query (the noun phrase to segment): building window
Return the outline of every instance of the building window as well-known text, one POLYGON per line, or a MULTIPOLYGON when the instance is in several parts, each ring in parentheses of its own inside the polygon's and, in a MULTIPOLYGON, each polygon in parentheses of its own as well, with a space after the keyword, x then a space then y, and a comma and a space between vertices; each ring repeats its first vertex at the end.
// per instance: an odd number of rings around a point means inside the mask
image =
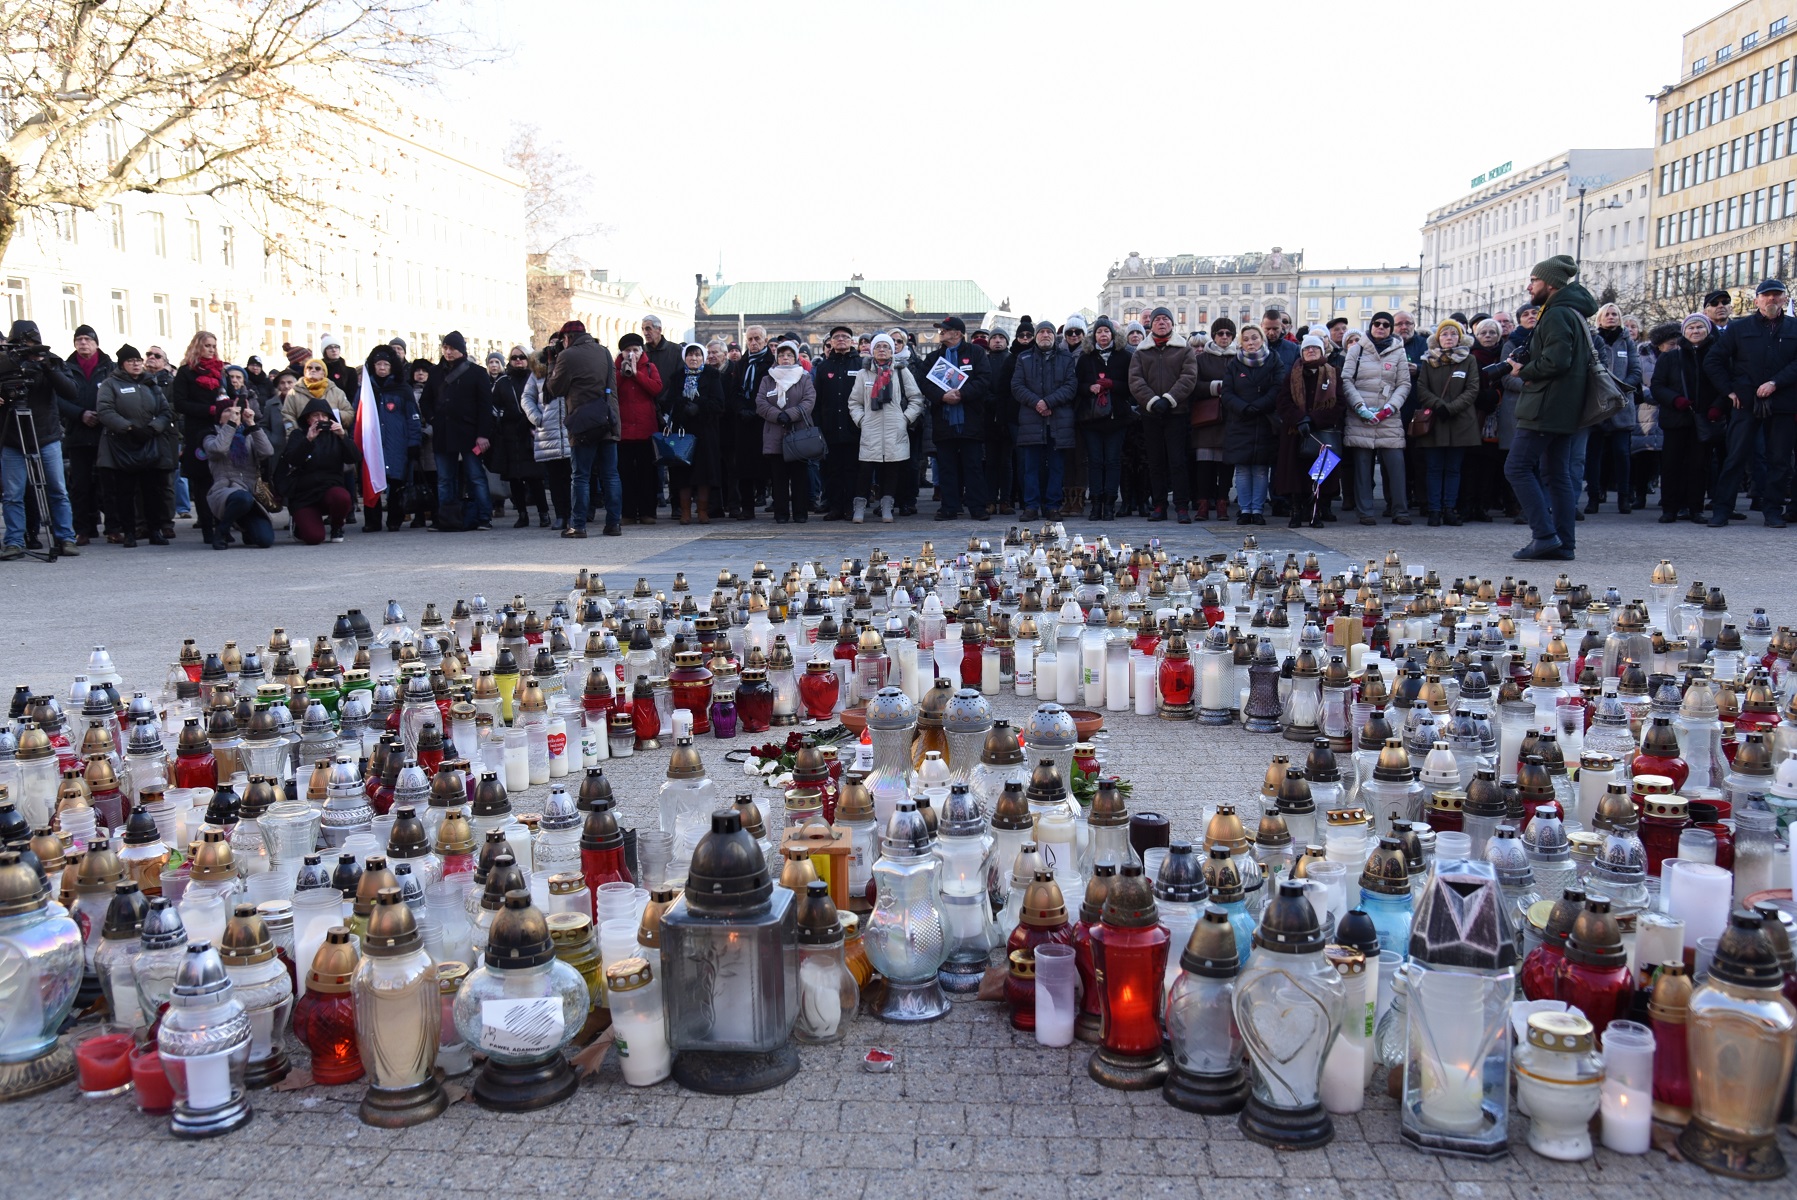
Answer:
POLYGON ((153 253, 159 257, 167 258, 166 231, 166 222, 164 214, 158 212, 150 213, 150 225, 153 253))
POLYGON ((1785 31, 1787 24, 1787 17, 1782 16, 1775 19, 1770 23, 1769 30, 1769 36, 1777 36, 1785 31))
POLYGON ((172 336, 172 312, 167 294, 154 294, 152 298, 152 304, 155 315, 156 325, 156 333, 158 337, 166 338, 172 336))
POLYGON ((57 239, 72 244, 78 244, 78 232, 76 212, 72 209, 59 208, 51 210, 51 218, 57 239))
POLYGON ((1157 298, 1166 296, 1166 289, 1165 285, 1156 285, 1157 289, 1157 298))
POLYGON ((190 312, 193 332, 200 332, 204 327, 204 318, 205 312, 204 301, 199 297, 190 298, 190 312))
POLYGON ((1177 294, 1179 297, 1183 297, 1187 295, 1187 285, 1183 284, 1179 284, 1177 287, 1177 294))
POLYGON ((234 268, 234 228, 228 224, 220 227, 222 265, 227 268, 234 268))
POLYGON ((1693 75, 1700 73, 1707 67, 1707 57, 1700 56, 1693 62, 1691 70, 1693 75))
POLYGON ((1230 294, 1230 286, 1227 282, 1220 285, 1220 294, 1225 296, 1230 294))
POLYGON ((114 333, 121 338, 129 336, 129 305, 126 291, 119 289, 111 289, 110 294, 111 315, 114 333))
POLYGON ((186 223, 188 234, 188 253, 190 261, 197 263, 202 262, 202 234, 201 223, 196 219, 188 219, 186 223))
POLYGON ((64 283, 61 288, 62 312, 64 325, 72 330, 83 323, 82 316, 81 289, 79 285, 64 283))
POLYGON ((1757 31, 1751 31, 1743 35, 1741 42, 1741 49, 1744 53, 1757 45, 1759 36, 1757 31))
POLYGON ((115 203, 106 205, 106 220, 108 225, 112 249, 122 252, 126 249, 125 240, 125 221, 122 206, 115 203))
POLYGON ((1729 44, 1718 48, 1715 57, 1717 62, 1720 63, 1726 61, 1732 57, 1733 49, 1729 44))
POLYGON ((1286 294, 1287 290, 1287 283, 1282 281, 1276 284, 1276 292, 1279 294, 1286 294))
POLYGON ((1209 285, 1202 283, 1198 285, 1198 292, 1199 296, 1208 296, 1209 292, 1209 285))
POLYGON ((3 298, 5 318, 9 327, 13 321, 28 319, 29 307, 29 293, 27 281, 21 277, 6 277, 0 284, 0 298, 3 298))

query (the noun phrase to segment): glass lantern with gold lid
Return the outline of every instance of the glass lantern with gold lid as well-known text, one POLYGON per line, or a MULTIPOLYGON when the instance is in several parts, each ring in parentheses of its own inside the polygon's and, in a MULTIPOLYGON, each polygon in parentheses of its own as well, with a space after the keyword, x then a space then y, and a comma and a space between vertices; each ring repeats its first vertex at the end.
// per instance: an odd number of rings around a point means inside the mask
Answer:
POLYGON ((16 1015, 0 1023, 0 1101, 17 1099, 55 1088, 75 1077, 76 1066, 72 1050, 59 1042, 57 1035, 72 1006, 84 974, 83 939, 75 922, 65 913, 51 910, 49 889, 15 849, 0 853, 0 1012, 16 1015))
POLYGON ((371 1082, 358 1110, 363 1123, 386 1128, 404 1127, 428 1121, 446 1110, 449 1101, 433 1070, 441 1041, 442 1006, 436 967, 425 950, 414 916, 397 888, 387 887, 379 890, 362 939, 363 953, 349 985, 356 1009, 356 1031, 360 1055, 371 1082))

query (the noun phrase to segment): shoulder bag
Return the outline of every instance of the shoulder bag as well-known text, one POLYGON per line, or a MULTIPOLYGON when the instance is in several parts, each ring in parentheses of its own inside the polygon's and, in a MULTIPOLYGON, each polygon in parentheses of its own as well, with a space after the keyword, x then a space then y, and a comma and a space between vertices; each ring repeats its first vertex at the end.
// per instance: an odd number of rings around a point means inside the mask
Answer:
POLYGON ((785 462, 809 461, 823 458, 827 451, 827 444, 821 431, 813 424, 808 416, 801 416, 801 423, 788 429, 782 436, 782 454, 785 462))

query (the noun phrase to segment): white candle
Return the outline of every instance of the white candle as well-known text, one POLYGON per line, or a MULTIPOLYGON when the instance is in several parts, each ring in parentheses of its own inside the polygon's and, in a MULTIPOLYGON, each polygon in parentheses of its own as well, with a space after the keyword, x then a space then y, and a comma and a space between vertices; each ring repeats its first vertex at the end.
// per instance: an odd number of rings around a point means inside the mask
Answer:
POLYGON ((1114 661, 1107 661, 1105 668, 1105 706, 1108 711, 1127 712, 1130 708, 1130 672, 1128 658, 1120 658, 1114 661))
POLYGON ((1044 987, 1038 982, 1035 989, 1036 1005, 1036 1025, 1035 1034, 1038 1044, 1051 1047, 1062 1047, 1070 1045, 1073 1039, 1075 1015, 1072 1003, 1056 1003, 1055 989, 1044 987))
POLYGON ((1056 684, 1057 701, 1064 705, 1079 704, 1081 697, 1081 666, 1079 653, 1076 651, 1057 654, 1058 677, 1056 684))
POLYGON ((1339 1036, 1328 1051, 1320 1084, 1320 1097, 1325 1108, 1334 1114, 1350 1114, 1361 1110, 1365 1100, 1366 1043, 1339 1036))
POLYGON ((1156 713, 1157 692, 1156 683, 1156 665, 1154 659, 1147 655, 1138 655, 1135 663, 1134 680, 1134 710, 1136 714, 1150 716, 1156 713))
POLYGON ((671 1053, 663 1021, 655 1018, 646 1018, 634 1012, 620 1012, 614 1013, 615 1043, 619 1051, 621 1071, 625 1082, 632 1086, 650 1086, 667 1078, 671 1072, 671 1053))
POLYGON ((1667 914, 1685 921, 1684 942, 1685 948, 1694 948, 1700 938, 1720 936, 1725 928, 1733 890, 1733 880, 1730 871, 1717 866, 1673 859, 1678 865, 1669 882, 1666 908, 1667 914))
POLYGON ((508 792, 521 792, 528 788, 530 781, 529 759, 527 747, 522 744, 515 746, 505 745, 503 752, 504 781, 508 792))
POLYGON ((1619 1080, 1606 1079, 1602 1088, 1600 1107, 1602 1122, 1602 1145, 1619 1154, 1646 1155, 1651 1145, 1652 1099, 1648 1092, 1624 1086, 1619 1080))
POLYGON ((919 667, 919 654, 917 645, 908 639, 901 639, 897 645, 895 662, 899 676, 899 684, 914 704, 921 702, 925 685, 921 679, 919 667))
POLYGON ((982 651, 982 676, 981 691, 983 695, 994 696, 999 693, 1000 679, 1000 656, 995 648, 989 647, 982 651))
POLYGON ((1089 640, 1082 643, 1081 658, 1081 681, 1084 701, 1089 707, 1099 708, 1105 705, 1105 655, 1103 642, 1089 640))
POLYGON ((1020 697, 1032 697, 1036 694, 1035 664, 1035 645, 1033 641, 1019 641, 1015 647, 1014 686, 1015 694, 1020 697))
POLYGON ((1349 661, 1348 665, 1350 673, 1357 675, 1361 672, 1363 661, 1368 653, 1369 648, 1365 642, 1355 642, 1348 647, 1349 661))
POLYGON ((1044 651, 1035 664, 1037 669, 1034 690, 1035 696, 1042 701, 1056 701, 1058 697, 1058 653, 1052 649, 1044 651))
POLYGON ((565 719, 560 713, 551 716, 548 726, 549 772, 551 778, 565 777, 570 773, 570 757, 568 753, 568 733, 565 719))

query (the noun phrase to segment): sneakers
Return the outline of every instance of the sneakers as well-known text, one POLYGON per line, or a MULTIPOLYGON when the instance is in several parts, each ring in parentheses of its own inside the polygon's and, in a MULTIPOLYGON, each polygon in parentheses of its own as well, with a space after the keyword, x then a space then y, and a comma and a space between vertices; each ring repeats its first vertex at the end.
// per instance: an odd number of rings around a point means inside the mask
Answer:
POLYGON ((1540 560, 1570 560, 1573 554, 1563 548, 1558 541, 1549 542, 1540 540, 1532 540, 1529 544, 1513 554, 1514 559, 1527 561, 1540 560))
MULTIPOLYGON (((859 525, 864 523, 867 509, 867 501, 866 497, 856 496, 853 501, 853 510, 851 518, 852 523, 859 525)), ((841 514, 832 514, 832 519, 839 519, 841 514)))
POLYGON ((331 543, 342 543, 344 540, 343 531, 341 526, 334 526, 329 531, 327 541, 331 543))
POLYGON ((23 545, 7 544, 0 548, 0 561, 9 561, 17 559, 24 555, 23 545))

